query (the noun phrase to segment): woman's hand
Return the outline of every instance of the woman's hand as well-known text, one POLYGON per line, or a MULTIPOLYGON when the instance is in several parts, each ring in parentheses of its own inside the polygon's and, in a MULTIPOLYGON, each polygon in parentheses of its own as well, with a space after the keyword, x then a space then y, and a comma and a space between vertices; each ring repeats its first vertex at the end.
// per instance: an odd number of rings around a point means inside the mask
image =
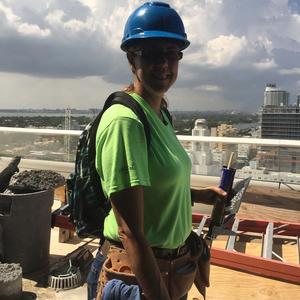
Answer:
POLYGON ((199 203, 208 204, 212 205, 216 202, 216 198, 218 197, 223 199, 225 200, 226 195, 227 197, 227 193, 222 189, 216 186, 211 186, 209 187, 197 189, 191 189, 191 197, 192 202, 199 203))

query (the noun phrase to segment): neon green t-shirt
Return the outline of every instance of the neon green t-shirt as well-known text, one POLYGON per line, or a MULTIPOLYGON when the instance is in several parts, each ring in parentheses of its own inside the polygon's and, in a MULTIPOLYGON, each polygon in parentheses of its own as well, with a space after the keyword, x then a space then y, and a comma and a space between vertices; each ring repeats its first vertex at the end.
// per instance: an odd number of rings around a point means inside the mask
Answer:
MULTIPOLYGON (((96 146, 96 167, 101 179, 104 192, 109 196, 113 193, 129 187, 140 185, 144 186, 144 233, 151 247, 176 248, 184 242, 190 233, 192 226, 192 218, 190 188, 191 161, 175 135, 173 128, 164 114, 164 122, 160 119, 148 103, 137 94, 133 93, 131 95, 143 108, 150 126, 151 138, 151 143, 148 149, 143 125, 131 109, 119 104, 112 105, 103 115, 97 131, 96 146)), ((118 234, 118 227, 112 209, 104 222, 104 236, 113 240, 120 241, 118 234)))

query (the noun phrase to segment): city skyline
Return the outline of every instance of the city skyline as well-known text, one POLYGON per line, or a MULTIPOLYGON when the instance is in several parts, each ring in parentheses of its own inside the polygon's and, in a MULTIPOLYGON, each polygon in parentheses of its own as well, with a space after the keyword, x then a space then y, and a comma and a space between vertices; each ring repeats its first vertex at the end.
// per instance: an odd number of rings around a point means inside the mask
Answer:
MULTIPOLYGON (((0 0, 0 35, 0 57, 1 109, 36 108, 47 108, 51 109, 69 107, 80 109, 101 108, 108 94, 127 85, 131 77, 124 53, 119 48, 124 23, 128 16, 143 1, 64 0, 39 1, 35 0, 13 1, 0 0)), ((191 45, 184 53, 184 57, 180 64, 179 76, 177 82, 167 95, 171 110, 231 110, 256 112, 263 103, 263 94, 266 83, 274 82, 281 88, 290 92, 290 104, 296 103, 296 97, 300 92, 300 38, 298 33, 300 29, 300 3, 296 0, 260 0, 248 1, 196 0, 182 1, 166 1, 179 12, 183 19, 191 45)))

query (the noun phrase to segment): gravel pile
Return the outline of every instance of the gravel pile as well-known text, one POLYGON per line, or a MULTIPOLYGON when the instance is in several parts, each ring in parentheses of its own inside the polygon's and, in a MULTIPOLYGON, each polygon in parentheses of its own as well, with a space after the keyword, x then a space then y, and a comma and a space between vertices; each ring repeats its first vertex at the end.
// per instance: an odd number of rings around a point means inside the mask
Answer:
POLYGON ((10 263, 12 264, 4 263, 0 263, 0 283, 5 283, 9 281, 15 280, 21 276, 22 274, 22 269, 20 265, 18 264, 10 263))
POLYGON ((4 263, 5 264, 0 263, 0 299, 3 300, 10 300, 23 299, 21 295, 22 295, 22 269, 20 265, 18 264, 13 264, 15 263, 10 264, 4 263))
POLYGON ((52 188, 57 188, 55 187, 61 186, 65 184, 65 179, 63 176, 56 172, 48 170, 26 170, 21 172, 14 175, 11 179, 9 186, 9 190, 15 193, 20 193, 33 192, 45 190, 52 188))

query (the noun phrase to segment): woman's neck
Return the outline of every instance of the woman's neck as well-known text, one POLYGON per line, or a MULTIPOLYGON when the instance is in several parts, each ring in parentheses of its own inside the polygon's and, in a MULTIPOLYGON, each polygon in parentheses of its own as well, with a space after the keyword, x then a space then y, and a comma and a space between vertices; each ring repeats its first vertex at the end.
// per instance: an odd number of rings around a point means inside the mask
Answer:
POLYGON ((151 93, 144 89, 140 89, 134 88, 134 92, 138 94, 147 102, 160 118, 161 118, 161 110, 160 112, 163 96, 163 94, 155 93, 151 93))

